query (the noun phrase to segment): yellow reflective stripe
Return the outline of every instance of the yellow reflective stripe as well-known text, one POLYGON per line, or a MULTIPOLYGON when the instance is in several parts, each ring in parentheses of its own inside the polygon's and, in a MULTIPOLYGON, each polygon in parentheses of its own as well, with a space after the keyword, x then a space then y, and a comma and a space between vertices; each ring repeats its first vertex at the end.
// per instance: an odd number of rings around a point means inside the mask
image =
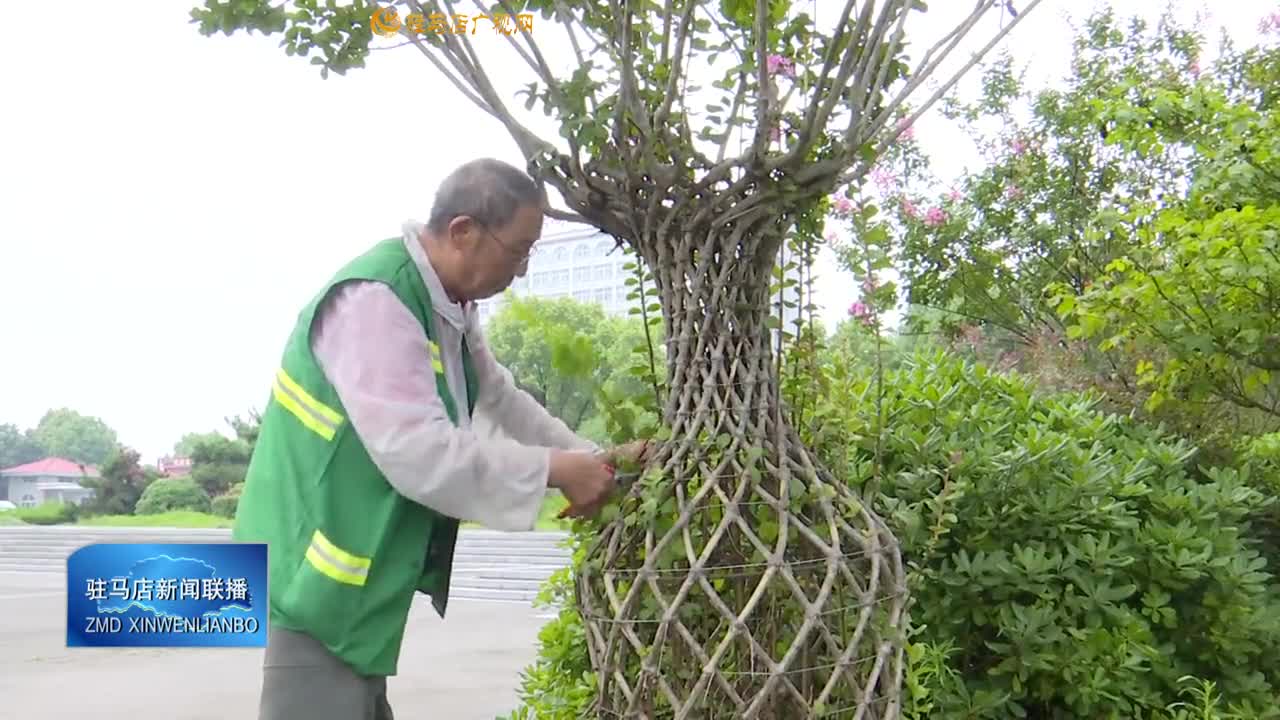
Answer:
POLYGON ((285 391, 277 380, 273 387, 273 396, 283 407, 293 415, 307 428, 318 434, 326 440, 331 441, 337 433, 333 427, 326 425, 301 406, 295 399, 285 391))
POLYGON ((306 427, 327 440, 331 441, 343 419, 341 415, 317 400, 308 393, 281 368, 277 373, 273 387, 273 395, 277 401, 306 427))
POLYGON ((371 560, 351 554, 332 544, 317 528, 307 551, 305 557, 317 570, 336 581, 362 587, 366 582, 371 560))
POLYGON ((366 570, 370 567, 371 559, 349 553, 337 547, 318 529, 313 534, 312 543, 340 562, 352 568, 359 570, 366 570))
POLYGON ((341 423, 343 418, 340 414, 322 403, 309 394, 299 385, 281 368, 277 374, 277 379, 303 404, 330 424, 335 426, 341 423))
POLYGON ((432 367, 436 373, 440 374, 444 373, 441 357, 440 349, 437 343, 433 340, 428 339, 428 348, 431 358, 432 367))
POLYGON ((308 548, 305 557, 316 570, 338 582, 358 586, 363 586, 366 580, 365 576, 345 571, 325 558, 313 546, 308 548))

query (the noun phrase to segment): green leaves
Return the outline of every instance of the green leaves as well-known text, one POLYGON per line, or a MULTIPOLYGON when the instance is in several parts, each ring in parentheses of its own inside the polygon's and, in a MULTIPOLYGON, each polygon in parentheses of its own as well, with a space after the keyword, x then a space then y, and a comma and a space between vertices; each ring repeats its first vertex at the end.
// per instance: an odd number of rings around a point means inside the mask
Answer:
POLYGON ((881 491, 876 499, 912 561, 913 622, 917 628, 909 696, 933 717, 968 717, 979 701, 989 708, 984 718, 1047 714, 1068 717, 1155 717, 1179 696, 1179 678, 1189 672, 1217 679, 1225 700, 1258 710, 1272 707, 1280 673, 1256 670, 1280 656, 1276 570, 1259 555, 1249 520, 1276 502, 1251 489, 1244 469, 1219 468, 1202 473, 1190 444, 1125 416, 1100 413, 1088 399, 1074 394, 1044 395, 1028 379, 1001 375, 949 356, 921 353, 902 356, 882 378, 886 393, 880 401, 865 365, 829 369, 836 381, 825 386, 815 417, 802 434, 829 467, 838 468, 855 488, 872 472, 879 472, 881 491), (884 465, 874 467, 877 427, 884 465), (952 650, 941 657, 929 655, 942 647, 952 650))
MULTIPOLYGON (((756 7, 756 0, 720 0, 719 5, 721 12, 738 28, 745 31, 753 30, 756 7)), ((789 0, 769 0, 769 17, 766 27, 775 27, 785 19, 791 4, 789 0)))
POLYGON ((360 0, 345 4, 330 1, 322 4, 316 0, 304 0, 294 3, 292 11, 272 4, 269 0, 206 0, 203 5, 191 11, 192 22, 204 36, 220 33, 230 35, 238 31, 259 32, 265 35, 283 34, 281 44, 288 55, 308 58, 311 64, 320 66, 322 78, 333 72, 343 76, 350 69, 363 67, 373 36, 371 21, 376 5, 360 0))

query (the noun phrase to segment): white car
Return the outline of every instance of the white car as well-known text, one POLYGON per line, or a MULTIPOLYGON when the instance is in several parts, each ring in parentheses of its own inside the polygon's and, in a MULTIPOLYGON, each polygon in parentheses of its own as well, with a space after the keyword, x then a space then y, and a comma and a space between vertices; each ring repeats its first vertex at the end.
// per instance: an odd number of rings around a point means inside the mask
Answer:
POLYGON ((5 500, 0 500, 0 512, 5 512, 15 510, 17 506, 13 503, 9 501, 5 500))

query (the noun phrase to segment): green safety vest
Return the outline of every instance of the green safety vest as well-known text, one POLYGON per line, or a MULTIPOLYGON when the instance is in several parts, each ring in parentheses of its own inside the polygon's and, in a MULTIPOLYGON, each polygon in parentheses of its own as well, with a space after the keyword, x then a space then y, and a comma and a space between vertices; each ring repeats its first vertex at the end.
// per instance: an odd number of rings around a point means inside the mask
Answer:
MULTIPOLYGON (((269 624, 310 634, 357 672, 366 675, 395 675, 409 609, 418 590, 429 595, 439 616, 444 617, 459 522, 401 496, 376 467, 345 415, 344 407, 319 367, 309 347, 315 309, 342 283, 355 280, 379 281, 389 286, 422 324, 429 339, 421 361, 433 363, 439 393, 454 424, 458 424, 457 410, 443 373, 429 294, 415 263, 399 237, 380 242, 341 270, 301 312, 285 347, 239 501, 233 532, 234 541, 268 543, 269 624)), ((476 391, 474 368, 464 339, 462 351, 469 406, 474 409, 476 391)))

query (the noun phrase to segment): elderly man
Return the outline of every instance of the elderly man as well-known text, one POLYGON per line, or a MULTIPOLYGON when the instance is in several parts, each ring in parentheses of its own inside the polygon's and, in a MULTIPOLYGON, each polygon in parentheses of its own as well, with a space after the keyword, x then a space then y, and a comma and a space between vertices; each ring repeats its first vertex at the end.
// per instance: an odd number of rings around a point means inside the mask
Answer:
POLYGON ((473 302, 499 293, 523 273, 542 226, 541 198, 535 183, 519 169, 494 160, 476 160, 456 169, 440 186, 427 224, 406 224, 402 237, 381 241, 343 267, 303 309, 287 341, 239 503, 233 537, 238 541, 269 543, 270 623, 260 706, 260 720, 391 720, 384 679, 395 673, 409 609, 417 592, 429 595, 437 612, 444 617, 459 520, 473 520, 495 529, 526 530, 533 528, 547 487, 560 489, 570 502, 570 515, 598 512, 615 488, 610 465, 622 454, 639 457, 642 447, 629 447, 607 454, 578 436, 517 387, 485 343, 473 302), (483 414, 510 439, 476 433, 470 420, 483 414))

